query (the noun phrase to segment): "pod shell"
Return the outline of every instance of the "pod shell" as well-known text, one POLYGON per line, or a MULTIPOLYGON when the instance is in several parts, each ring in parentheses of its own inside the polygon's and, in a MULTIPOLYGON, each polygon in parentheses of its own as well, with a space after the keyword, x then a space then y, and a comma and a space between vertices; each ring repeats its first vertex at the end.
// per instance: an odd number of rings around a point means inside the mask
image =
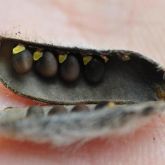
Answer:
MULTIPOLYGON (((157 91, 159 89, 164 92, 164 69, 152 60, 145 57, 138 53, 130 51, 118 50, 106 50, 108 51, 100 50, 96 50, 77 48, 62 47, 26 42, 28 41, 23 41, 3 38, 1 42, 0 55, 0 70, 3 70, 0 75, 0 78, 3 84, 12 90, 17 94, 32 98, 32 99, 50 103, 61 104, 93 103, 98 103, 104 101, 121 102, 125 103, 132 102, 137 103, 135 102, 155 101, 163 99, 159 97, 164 95, 162 94, 158 94, 157 91), (104 81, 96 85, 90 85, 87 83, 82 75, 80 75, 78 83, 74 85, 67 86, 67 84, 63 84, 59 79, 55 80, 55 79, 48 80, 46 79, 42 79, 35 74, 34 71, 30 71, 27 75, 22 76, 14 73, 11 63, 11 58, 10 53, 13 47, 18 43, 22 43, 30 50, 34 51, 38 48, 40 48, 59 54, 60 51, 65 52, 69 52, 68 55, 70 58, 73 55, 80 60, 84 55, 89 54, 95 57, 101 58, 102 53, 107 56, 109 60, 105 65, 105 70, 104 81), (124 55, 129 56, 128 60, 122 60, 124 55)), ((81 68, 80 72, 83 72, 83 68, 81 68)))
POLYGON ((53 107, 43 107, 44 114, 42 116, 38 117, 34 111, 34 116, 28 117, 26 115, 29 107, 21 108, 14 108, 10 107, 0 111, 0 135, 13 139, 24 141, 24 140, 33 142, 38 143, 50 143, 55 146, 63 146, 73 144, 73 143, 82 141, 84 143, 90 140, 97 138, 105 138, 110 137, 110 135, 116 134, 120 135, 127 134, 131 131, 135 131, 136 129, 150 121, 155 115, 160 116, 164 112, 165 108, 165 102, 156 102, 152 101, 154 102, 150 102, 132 105, 122 106, 111 108, 105 107, 97 111, 83 111, 75 113, 74 112, 62 114, 48 115, 48 111, 53 107))

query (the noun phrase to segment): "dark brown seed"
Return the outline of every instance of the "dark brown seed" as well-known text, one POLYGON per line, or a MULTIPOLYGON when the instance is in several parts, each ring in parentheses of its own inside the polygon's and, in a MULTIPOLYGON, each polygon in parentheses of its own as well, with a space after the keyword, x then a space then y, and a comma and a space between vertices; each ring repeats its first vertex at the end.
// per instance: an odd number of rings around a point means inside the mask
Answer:
POLYGON ((80 66, 77 58, 72 55, 68 55, 67 59, 61 64, 60 71, 60 75, 63 80, 67 82, 72 82, 78 79, 80 72, 80 66))
POLYGON ((52 109, 50 109, 50 112, 49 110, 48 115, 61 114, 68 112, 67 111, 67 110, 64 106, 60 105, 55 105, 55 107, 54 105, 52 109))
POLYGON ((36 61, 35 66, 36 70, 41 76, 46 77, 52 77, 56 75, 58 68, 58 64, 56 59, 54 55, 50 52, 46 52, 42 54, 44 55, 36 61))
POLYGON ((29 117, 40 117, 44 115, 44 111, 43 111, 42 107, 33 106, 31 107, 27 110, 27 112, 26 116, 29 117))
POLYGON ((90 83, 95 84, 101 82, 103 78, 105 70, 105 64, 101 61, 100 61, 97 59, 92 59, 88 64, 84 66, 84 75, 86 80, 90 83))
POLYGON ((12 55, 12 64, 15 71, 20 74, 26 73, 31 70, 33 62, 33 60, 31 52, 27 50, 25 50, 17 54, 12 55))
POLYGON ((97 110, 105 107, 109 102, 108 101, 104 101, 99 103, 95 106, 95 110, 97 110))
POLYGON ((90 110, 88 106, 84 104, 79 104, 75 106, 74 106, 72 110, 70 110, 74 112, 81 111, 89 111, 90 110))
POLYGON ((112 108, 116 105, 114 102, 113 102, 104 101, 99 103, 95 106, 95 110, 101 109, 105 107, 112 108))

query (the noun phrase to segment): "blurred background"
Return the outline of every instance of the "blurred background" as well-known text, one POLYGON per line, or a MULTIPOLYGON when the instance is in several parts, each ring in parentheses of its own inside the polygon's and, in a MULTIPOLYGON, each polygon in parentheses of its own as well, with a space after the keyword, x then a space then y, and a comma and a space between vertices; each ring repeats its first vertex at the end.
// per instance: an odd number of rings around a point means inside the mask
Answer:
POLYGON ((164 48, 165 44, 164 34, 165 28, 165 12, 164 8, 165 4, 165 0, 92 0, 88 1, 78 0, 25 0, 0 0, 0 34, 10 35, 37 41, 63 45, 89 47, 101 49, 128 49, 140 52, 148 56, 153 58, 162 64, 165 64, 164 48))

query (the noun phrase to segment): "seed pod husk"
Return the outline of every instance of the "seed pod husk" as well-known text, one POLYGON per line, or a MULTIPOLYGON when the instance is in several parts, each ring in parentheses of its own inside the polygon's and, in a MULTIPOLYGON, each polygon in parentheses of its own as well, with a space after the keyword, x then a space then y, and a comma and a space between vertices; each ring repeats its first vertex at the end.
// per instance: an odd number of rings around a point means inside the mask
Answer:
POLYGON ((52 77, 56 75, 58 69, 58 65, 57 61, 55 57, 52 53, 47 51, 48 52, 44 52, 42 56, 35 62, 35 66, 36 70, 41 76, 45 77, 49 78, 47 77, 52 77))
POLYGON ((20 74, 24 74, 30 71, 32 67, 33 61, 31 52, 29 50, 25 50, 21 52, 16 54, 12 55, 12 63, 13 67, 16 72, 16 73, 20 74))
POLYGON ((68 55, 68 56, 65 61, 61 64, 60 68, 60 72, 59 70, 61 78, 66 82, 72 82, 76 81, 79 77, 80 71, 80 66, 78 61, 75 56, 71 55, 68 55))

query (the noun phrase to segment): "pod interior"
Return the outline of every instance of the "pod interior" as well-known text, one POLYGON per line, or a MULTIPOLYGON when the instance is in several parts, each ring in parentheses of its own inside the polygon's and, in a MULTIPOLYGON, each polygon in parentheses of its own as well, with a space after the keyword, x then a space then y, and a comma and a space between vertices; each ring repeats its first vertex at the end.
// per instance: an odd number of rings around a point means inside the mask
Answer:
POLYGON ((1 39, 0 56, 0 69, 1 71, 0 76, 1 80, 7 87, 11 89, 19 95, 23 95, 30 98, 50 103, 62 104, 89 103, 98 103, 103 101, 126 102, 124 103, 131 102, 133 103, 138 102, 153 101, 160 100, 162 95, 160 93, 163 88, 164 81, 163 79, 164 75, 164 71, 154 62, 145 58, 141 55, 132 51, 114 50, 101 51, 95 50, 75 48, 71 48, 54 46, 43 44, 32 43, 20 40, 10 39, 1 39), (14 71, 12 64, 12 51, 15 46, 21 43, 33 54, 36 50, 40 49, 43 51, 51 51, 56 57, 61 53, 67 53, 74 56, 78 59, 80 67, 80 74, 78 79, 73 83, 67 83, 62 81, 58 72, 56 76, 49 78, 43 78, 37 74, 33 67, 28 73, 24 74, 19 74, 14 71), (101 82, 97 84, 91 84, 87 82, 84 78, 84 67, 82 62, 82 58, 87 55, 94 57, 92 58, 97 58, 101 60, 105 57, 109 60, 104 63, 105 67, 105 72, 103 78, 101 82))

